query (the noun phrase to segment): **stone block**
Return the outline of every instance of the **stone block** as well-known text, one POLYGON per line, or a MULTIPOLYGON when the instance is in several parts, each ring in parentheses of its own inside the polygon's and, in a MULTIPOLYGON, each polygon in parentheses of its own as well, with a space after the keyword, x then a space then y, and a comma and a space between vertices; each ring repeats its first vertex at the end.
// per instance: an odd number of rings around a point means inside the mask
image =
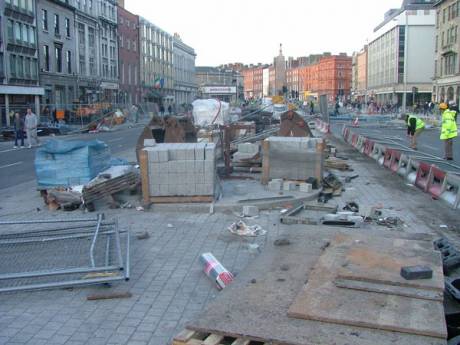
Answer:
POLYGON ((238 153, 244 154, 248 154, 249 156, 253 156, 259 152, 259 145, 255 144, 247 143, 241 143, 243 144, 238 144, 237 151, 238 149, 238 153))
POLYGON ((195 160, 194 164, 195 168, 194 170, 195 174, 204 174, 204 160, 195 160))
POLYGON ((152 147, 156 146, 156 140, 154 139, 144 139, 144 147, 152 147))
POLYGON ((278 179, 277 179, 270 181, 268 184, 268 188, 270 191, 274 191, 277 192, 281 191, 283 185, 283 181, 278 179))
POLYGON ((159 196, 160 194, 160 185, 158 184, 150 183, 149 186, 149 191, 151 196, 159 196))
POLYGON ((401 276, 407 280, 427 279, 431 279, 433 275, 433 271, 430 267, 426 266, 416 265, 418 266, 411 266, 401 267, 401 273, 400 271, 401 276))
POLYGON ((168 196, 169 194, 169 185, 167 184, 161 184, 160 187, 160 196, 168 196))
POLYGON ((308 183, 301 183, 299 186, 299 188, 300 192, 309 193, 313 192, 312 191, 312 185, 308 183))
POLYGON ((152 162, 154 163, 149 163, 149 176, 159 176, 161 172, 161 163, 157 162, 152 162))
POLYGON ((215 161, 215 144, 211 143, 212 144, 207 143, 205 149, 205 160, 208 161, 215 161))
POLYGON ((205 157, 205 143, 199 143, 195 145, 194 154, 195 154, 194 159, 197 161, 204 161, 205 157))
POLYGON ((159 149, 157 151, 158 155, 158 159, 157 157, 158 162, 167 162, 169 159, 169 151, 165 148, 156 146, 158 147, 155 147, 159 149))
POLYGON ((259 210, 257 206, 243 206, 243 216, 248 217, 254 217, 259 215, 259 210))
POLYGON ((295 191, 297 188, 297 186, 295 182, 291 181, 285 181, 283 184, 283 190, 286 191, 295 191))
POLYGON ((196 184, 204 184, 205 182, 205 176, 202 172, 201 174, 194 174, 193 176, 195 185, 196 184))
POLYGON ((194 174, 195 172, 195 161, 193 160, 189 160, 185 161, 185 172, 189 174, 194 174))

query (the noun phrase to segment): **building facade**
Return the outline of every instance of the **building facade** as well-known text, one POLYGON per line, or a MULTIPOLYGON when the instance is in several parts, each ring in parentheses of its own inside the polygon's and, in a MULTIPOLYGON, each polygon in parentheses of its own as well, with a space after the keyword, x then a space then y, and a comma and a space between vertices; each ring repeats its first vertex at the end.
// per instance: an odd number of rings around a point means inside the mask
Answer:
POLYGON ((357 99, 361 102, 368 102, 367 87, 367 78, 368 56, 368 49, 367 44, 361 51, 357 53, 357 57, 356 66, 357 73, 356 77, 357 79, 356 84, 355 95, 357 99))
POLYGON ((139 84, 139 76, 140 70, 139 66, 140 62, 139 45, 139 17, 131 13, 119 5, 117 12, 118 20, 118 46, 119 68, 119 102, 126 104, 139 104, 141 96, 139 84))
POLYGON ((185 107, 186 105, 191 104, 197 95, 197 85, 195 79, 195 61, 196 55, 194 49, 183 42, 178 34, 174 34, 173 39, 173 64, 174 68, 173 75, 174 79, 175 101, 177 106, 181 105, 185 107))
POLYGON ((433 1, 405 0, 400 9, 387 11, 383 22, 376 27, 368 45, 368 58, 367 77, 369 98, 380 104, 391 104, 401 106, 405 108, 417 102, 430 101, 432 91, 432 79, 434 75, 435 29, 435 12, 433 8, 433 1), (412 99, 414 94, 416 98, 412 99))
POLYGON ((242 71, 244 88, 244 97, 247 101, 254 98, 254 69, 252 65, 250 65, 250 66, 242 71))
POLYGON ((300 81, 299 74, 300 68, 298 67, 292 67, 287 69, 286 74, 287 96, 290 98, 294 99, 298 99, 299 97, 300 85, 300 81))
MULTIPOLYGON (((99 61, 101 73, 101 81, 100 85, 102 96, 102 101, 111 103, 118 102, 119 91, 118 76, 118 50, 117 27, 117 2, 114 0, 97 0, 97 7, 99 23, 100 40, 99 49, 101 58, 99 61)), ((85 0, 80 0, 84 2, 85 4, 85 0)))
POLYGON ((236 71, 229 69, 223 69, 215 67, 196 66, 196 77, 198 88, 198 96, 205 99, 210 98, 215 98, 226 102, 235 104, 244 99, 244 82, 243 75, 236 71))
POLYGON ((139 29, 140 51, 140 82, 142 90, 142 100, 162 104, 166 107, 174 103, 174 97, 173 60, 173 37, 169 34, 144 18, 140 17, 139 29))
POLYGON ((44 0, 37 0, 38 40, 40 44, 39 55, 39 68, 40 84, 44 89, 45 93, 41 100, 42 113, 50 119, 53 113, 59 119, 76 99, 76 62, 75 17, 75 8, 72 1, 44 0))
POLYGON ((274 79, 274 95, 282 95, 285 93, 287 85, 286 84, 286 62, 282 52, 282 44, 280 44, 280 49, 279 54, 278 56, 274 58, 274 65, 273 63, 275 76, 274 79))
POLYGON ((460 98, 460 75, 459 62, 460 40, 458 36, 458 31, 460 24, 460 1, 454 0, 441 0, 436 2, 435 6, 436 14, 436 29, 435 52, 435 66, 433 88, 433 99, 438 102, 445 101, 453 101, 459 104, 460 98))
POLYGON ((253 88, 254 96, 257 99, 261 99, 263 96, 263 72, 265 68, 266 67, 260 64, 258 66, 254 68, 253 84, 253 88))
POLYGON ((38 51, 37 35, 36 6, 35 0, 26 0, 22 1, 14 0, 3 0, 0 4, 0 118, 1 124, 10 125, 12 118, 12 113, 18 111, 24 114, 27 107, 35 108, 35 112, 40 115, 39 99, 44 93, 43 88, 39 86, 38 51))
POLYGON ((264 67, 262 71, 262 97, 268 97, 270 94, 270 67, 264 67))

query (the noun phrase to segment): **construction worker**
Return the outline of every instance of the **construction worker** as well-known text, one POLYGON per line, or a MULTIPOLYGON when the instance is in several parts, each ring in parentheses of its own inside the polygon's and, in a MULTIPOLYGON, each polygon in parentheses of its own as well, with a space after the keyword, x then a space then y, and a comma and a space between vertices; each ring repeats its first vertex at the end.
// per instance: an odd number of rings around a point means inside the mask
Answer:
POLYGON ((411 137, 411 148, 415 150, 417 150, 417 139, 419 135, 423 132, 425 128, 425 122, 413 114, 407 114, 406 117, 407 130, 407 134, 411 137))
POLYGON ((444 159, 449 160, 453 160, 453 139, 458 135, 456 122, 457 116, 456 111, 449 109, 449 105, 446 103, 441 103, 439 106, 442 115, 442 119, 441 132, 440 139, 444 141, 445 155, 444 159))

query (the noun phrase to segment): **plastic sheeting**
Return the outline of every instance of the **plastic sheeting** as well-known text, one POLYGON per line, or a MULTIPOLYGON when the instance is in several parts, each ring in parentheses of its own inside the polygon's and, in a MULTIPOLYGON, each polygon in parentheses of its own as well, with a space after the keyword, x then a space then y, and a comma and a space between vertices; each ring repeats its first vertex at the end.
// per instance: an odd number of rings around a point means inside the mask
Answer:
POLYGON ((98 140, 88 141, 76 141, 50 140, 37 150, 35 160, 35 168, 38 186, 41 189, 57 187, 69 187, 75 185, 82 185, 87 183, 101 172, 110 167, 110 152, 108 146, 103 142, 98 140))
POLYGON ((209 99, 205 100, 196 100, 192 103, 193 107, 193 113, 194 121, 195 125, 202 127, 210 126, 215 124, 219 125, 223 125, 229 122, 229 110, 230 108, 228 103, 219 101, 215 99, 209 99))

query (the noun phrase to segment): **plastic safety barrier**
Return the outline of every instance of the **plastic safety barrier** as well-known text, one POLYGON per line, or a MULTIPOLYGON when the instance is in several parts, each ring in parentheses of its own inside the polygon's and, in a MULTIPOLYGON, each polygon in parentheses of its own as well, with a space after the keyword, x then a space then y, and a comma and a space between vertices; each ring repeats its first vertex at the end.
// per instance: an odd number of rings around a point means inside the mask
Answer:
POLYGON ((435 166, 432 166, 431 171, 430 177, 427 190, 434 197, 439 198, 442 192, 443 183, 446 176, 446 172, 442 171, 442 170, 435 166))
POLYGON ((353 135, 352 133, 351 144, 354 148, 356 148, 357 143, 358 139, 358 134, 354 133, 353 135))
POLYGON ((397 174, 405 179, 407 177, 409 164, 410 160, 409 156, 403 154, 402 153, 399 159, 397 171, 396 170, 397 174))
POLYGON ((384 156, 383 166, 389 169, 390 169, 393 158, 395 154, 395 151, 396 150, 387 148, 385 151, 384 156))
POLYGON ((363 153, 368 156, 372 156, 371 155, 373 151, 374 146, 374 142, 371 140, 367 138, 366 139, 364 143, 364 149, 363 153))
POLYGON ((386 148, 383 145, 379 144, 374 144, 372 156, 373 159, 377 161, 380 165, 383 165, 384 157, 386 148))
POLYGON ((452 174, 447 173, 444 179, 440 196, 440 198, 449 204, 455 209, 459 208, 460 204, 460 177, 452 174))
POLYGON ((343 137, 346 142, 348 142, 348 140, 350 133, 350 129, 348 127, 344 127, 343 136, 343 137))
POLYGON ((415 185, 421 189, 426 192, 428 188, 429 182, 431 178, 431 175, 432 165, 423 162, 419 162, 419 167, 417 171, 417 177, 416 175, 415 185))
POLYGON ((413 159, 410 159, 408 164, 407 171, 406 180, 411 184, 415 185, 416 180, 419 168, 419 164, 421 163, 413 159))
POLYGON ((356 146, 355 148, 362 153, 363 151, 364 143, 366 139, 367 138, 361 135, 359 135, 357 141, 356 146))
POLYGON ((396 149, 393 154, 393 157, 390 166, 390 170, 396 173, 399 168, 399 162, 402 155, 400 151, 396 151, 396 149))

